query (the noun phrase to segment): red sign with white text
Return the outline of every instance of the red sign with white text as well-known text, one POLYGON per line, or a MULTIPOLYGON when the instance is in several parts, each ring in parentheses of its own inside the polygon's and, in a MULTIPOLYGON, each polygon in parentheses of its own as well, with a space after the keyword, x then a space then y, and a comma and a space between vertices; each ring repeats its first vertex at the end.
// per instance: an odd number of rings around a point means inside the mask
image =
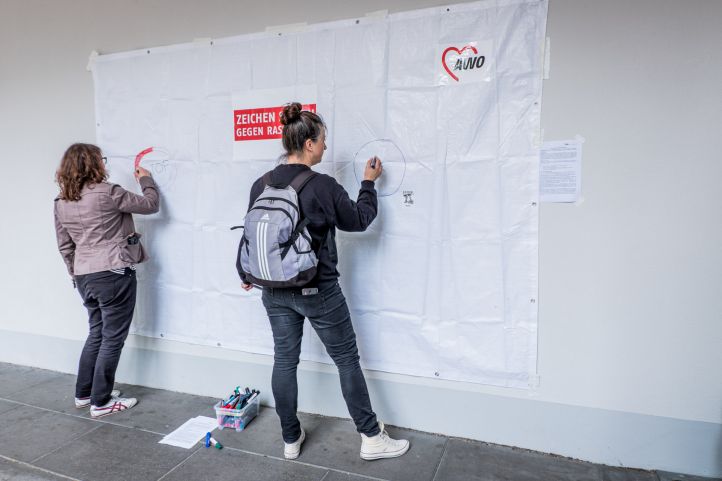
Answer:
MULTIPOLYGON (((234 110, 234 133, 235 141, 245 141, 256 140, 279 139, 282 137, 282 132, 283 126, 280 121, 280 115, 284 107, 274 107, 234 110)), ((302 106, 302 109, 316 113, 316 104, 307 104, 302 106)))

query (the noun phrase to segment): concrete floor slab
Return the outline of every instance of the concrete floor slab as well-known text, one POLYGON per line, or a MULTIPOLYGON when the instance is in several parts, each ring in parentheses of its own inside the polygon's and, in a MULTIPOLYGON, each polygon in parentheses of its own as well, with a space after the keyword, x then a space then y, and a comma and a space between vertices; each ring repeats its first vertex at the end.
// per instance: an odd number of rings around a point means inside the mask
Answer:
POLYGON ((89 419, 88 409, 79 409, 75 407, 74 400, 76 376, 68 374, 60 374, 32 386, 16 391, 7 395, 6 398, 34 406, 61 412, 68 414, 81 416, 86 415, 89 419))
POLYGON ((600 481, 599 466, 590 463, 586 463, 524 450, 478 442, 455 439, 450 439, 436 478, 437 480, 452 481, 500 481, 504 480, 525 481, 600 481))
POLYGON ((0 416, 0 454, 21 461, 30 462, 39 457, 72 442, 79 436, 98 428, 97 424, 90 421, 25 406, 21 406, 16 409, 8 411, 0 416))
POLYGON ((653 472, 615 467, 600 466, 600 469, 602 481, 658 481, 657 475, 653 472))
POLYGON ((681 474, 663 471, 658 471, 657 474, 660 481, 722 481, 722 478, 713 478, 681 474))
POLYGON ((195 452, 158 443, 162 436, 124 427, 104 424, 96 430, 80 438, 38 461, 36 465, 54 472, 88 481, 108 481, 157 480, 195 452))
POLYGON ((333 471, 329 471, 327 475, 322 481, 369 481, 376 478, 371 478, 358 475, 343 473, 333 471))
POLYGON ((55 378, 62 376, 64 374, 56 372, 25 366, 21 366, 5 363, 0 363, 0 397, 7 397, 11 394, 24 389, 41 384, 55 378))
POLYGON ((0 458, 0 481, 67 481, 69 478, 63 476, 59 476, 28 465, 27 464, 10 461, 0 458))
POLYGON ((180 480, 238 480, 389 481, 489 481, 493 480, 538 481, 712 481, 707 478, 602 466, 536 452, 390 427, 391 436, 411 439, 411 450, 401 458, 366 462, 359 458, 360 438, 351 420, 301 413, 299 417, 308 435, 297 461, 283 460, 283 445, 279 421, 273 408, 262 408, 260 414, 244 431, 216 430, 213 435, 227 447, 221 451, 198 447, 190 450, 158 444, 162 434, 169 433, 191 418, 200 415, 212 417, 215 399, 136 386, 116 385, 125 395, 138 397, 140 402, 133 410, 94 420, 89 418, 88 410, 77 410, 73 404, 75 376, 21 366, 0 363, 0 400, 0 480, 53 481, 60 479, 81 479, 85 481, 180 480))
POLYGON ((0 415, 4 413, 13 409, 15 409, 20 406, 19 405, 15 403, 4 401, 0 401, 0 415))
POLYGON ((326 473, 324 469, 242 452, 225 448, 221 450, 201 448, 191 458, 165 477, 162 481, 185 481, 192 480, 215 481, 241 480, 256 481, 320 481, 326 473))

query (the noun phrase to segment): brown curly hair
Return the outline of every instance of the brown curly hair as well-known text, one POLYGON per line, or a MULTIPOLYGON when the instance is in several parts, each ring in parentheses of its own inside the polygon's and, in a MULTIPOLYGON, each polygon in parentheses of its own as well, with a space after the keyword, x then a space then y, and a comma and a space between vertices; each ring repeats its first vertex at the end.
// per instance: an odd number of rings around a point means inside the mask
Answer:
POLYGON ((86 184, 97 184, 107 180, 107 173, 100 148, 91 144, 76 143, 70 146, 64 154, 55 177, 60 189, 59 199, 70 201, 78 201, 81 197, 80 193, 86 184))

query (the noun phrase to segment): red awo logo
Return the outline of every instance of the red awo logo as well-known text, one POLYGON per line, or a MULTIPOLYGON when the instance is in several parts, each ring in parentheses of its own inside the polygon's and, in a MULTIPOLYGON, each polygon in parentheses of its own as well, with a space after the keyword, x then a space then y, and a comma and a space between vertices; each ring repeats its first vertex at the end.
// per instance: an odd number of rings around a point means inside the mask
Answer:
POLYGON ((441 61, 444 68, 450 77, 459 83, 459 77, 463 72, 477 70, 481 69, 485 62, 485 55, 478 55, 478 49, 473 45, 467 45, 460 49, 454 46, 449 47, 444 50, 441 57, 441 61))

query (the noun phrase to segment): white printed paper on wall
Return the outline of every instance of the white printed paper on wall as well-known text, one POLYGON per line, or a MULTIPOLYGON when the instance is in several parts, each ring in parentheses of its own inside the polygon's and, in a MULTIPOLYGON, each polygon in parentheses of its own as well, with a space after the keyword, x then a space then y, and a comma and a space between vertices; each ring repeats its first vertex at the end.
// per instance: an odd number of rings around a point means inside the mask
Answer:
MULTIPOLYGON (((153 172, 162 193, 160 213, 135 218, 151 259, 138 267, 139 291, 133 330, 137 334, 263 354, 273 354, 273 338, 258 289, 243 291, 235 266, 240 231, 229 228, 243 223, 252 182, 276 165, 282 152, 278 113, 281 105, 295 100, 322 116, 327 126, 327 150, 316 171, 332 176, 356 199, 367 158, 377 154, 384 163, 384 173, 377 183, 380 213, 365 233, 338 233, 340 283, 348 300, 364 368, 403 374, 524 388, 536 368, 539 153, 534 137, 539 128, 547 1, 525 0, 474 3, 308 26, 302 32, 277 34, 263 33, 96 57, 92 63, 95 84, 98 143, 109 158, 111 181, 137 189, 132 173, 137 154, 154 148, 139 161, 153 172)), ((302 359, 331 363, 309 323, 303 337, 302 359)))
POLYGON ((573 140, 544 142, 540 156, 540 201, 545 202, 551 202, 566 203, 579 201, 581 191, 581 160, 583 139, 578 138, 573 140))

